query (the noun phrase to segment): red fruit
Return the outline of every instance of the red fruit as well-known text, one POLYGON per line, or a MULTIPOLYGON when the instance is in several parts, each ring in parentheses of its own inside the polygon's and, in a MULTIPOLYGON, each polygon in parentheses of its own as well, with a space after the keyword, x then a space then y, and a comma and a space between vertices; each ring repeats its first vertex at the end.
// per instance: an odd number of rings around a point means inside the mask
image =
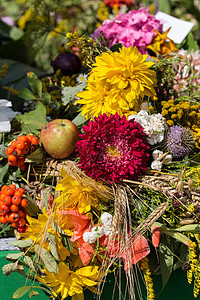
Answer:
POLYGON ((4 204, 8 206, 12 203, 12 198, 10 196, 6 196, 3 201, 3 205, 4 204))
POLYGON ((21 206, 25 208, 26 207, 27 207, 29 202, 28 201, 27 199, 22 199, 21 202, 21 206))
POLYGON ((28 143, 25 142, 24 145, 25 143, 24 149, 22 151, 23 154, 26 155, 28 154, 30 149, 28 143))
POLYGON ((9 155, 13 153, 15 149, 14 147, 10 146, 6 149, 6 154, 9 155))
POLYGON ((19 188, 15 191, 14 196, 22 197, 23 193, 23 191, 21 190, 19 190, 19 188))
POLYGON ((1 192, 4 193, 4 190, 9 187, 7 186, 9 185, 3 185, 1 189, 1 192))
POLYGON ((18 227, 23 227, 25 224, 25 219, 23 218, 19 218, 19 220, 17 222, 18 227))
POLYGON ((15 228, 17 228, 18 227, 16 222, 11 222, 11 226, 15 228))
POLYGON ((25 162, 25 158, 21 156, 18 158, 18 166, 20 167, 24 166, 25 162))
POLYGON ((17 212, 19 209, 18 205, 12 204, 11 203, 10 210, 13 212, 17 212))
POLYGON ((11 142, 11 146, 14 148, 16 148, 17 141, 15 140, 11 142))
POLYGON ((39 138, 35 137, 33 137, 32 142, 32 144, 36 146, 39 145, 39 138))
POLYGON ((22 188, 18 188, 17 191, 21 193, 21 197, 24 193, 24 189, 22 188))
POLYGON ((20 141, 17 141, 16 146, 17 149, 22 150, 24 149, 25 145, 25 143, 20 141))
POLYGON ((19 137, 18 135, 17 141, 26 142, 27 142, 28 139, 26 135, 20 135, 19 137))
POLYGON ((26 214, 21 210, 17 210, 19 211, 17 213, 20 218, 25 218, 26 214))
POLYGON ((76 125, 69 120, 65 119, 56 119, 48 123, 43 126, 40 135, 40 140, 47 153, 54 158, 59 159, 63 159, 69 157, 73 152, 75 148, 75 145, 79 138, 79 131, 76 125))
POLYGON ((4 216, 6 221, 8 222, 6 223, 10 222, 9 219, 10 214, 7 214, 4 216))
POLYGON ((15 184, 11 184, 10 187, 11 188, 12 188, 15 192, 16 188, 15 184))
POLYGON ((11 213, 9 216, 9 222, 13 223, 11 222, 17 222, 19 219, 18 213, 11 213))
POLYGON ((19 168, 21 171, 25 171, 26 169, 26 165, 22 165, 24 166, 19 166, 19 168))
POLYGON ((11 155, 8 155, 8 163, 13 166, 17 166, 18 164, 17 165, 17 160, 16 155, 15 157, 12 153, 11 155))
POLYGON ((8 187, 4 189, 4 193, 8 196, 12 196, 14 194, 14 190, 10 187, 8 187))
POLYGON ((13 196, 11 200, 13 204, 19 206, 21 203, 21 197, 17 196, 13 196))
POLYGON ((27 141, 30 145, 32 143, 32 139, 35 138, 31 135, 28 135, 27 137, 28 139, 27 141))
POLYGON ((5 198, 6 196, 3 192, 0 196, 0 201, 3 201, 5 198))
POLYGON ((2 206, 1 204, 0 215, 5 215, 9 212, 10 208, 10 207, 4 204, 2 206))
POLYGON ((161 237, 161 231, 160 227, 155 225, 156 226, 152 226, 151 230, 152 236, 152 242, 153 246, 157 248, 159 245, 161 237))
POLYGON ((7 224, 8 223, 4 216, 0 216, 0 223, 5 224, 7 224))
POLYGON ((24 227, 19 227, 17 228, 18 232, 23 233, 25 232, 26 228, 26 226, 22 226, 24 227))

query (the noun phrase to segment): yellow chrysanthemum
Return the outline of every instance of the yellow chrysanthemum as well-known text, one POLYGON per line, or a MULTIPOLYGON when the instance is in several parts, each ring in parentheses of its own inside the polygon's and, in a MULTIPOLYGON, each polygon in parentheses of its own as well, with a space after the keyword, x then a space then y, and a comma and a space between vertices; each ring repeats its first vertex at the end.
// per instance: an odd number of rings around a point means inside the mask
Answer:
POLYGON ((146 60, 148 55, 142 55, 137 49, 132 47, 127 48, 123 47, 117 52, 106 52, 96 58, 96 62, 88 78, 88 88, 76 95, 82 99, 77 101, 77 103, 83 104, 82 115, 86 114, 86 118, 89 119, 93 116, 99 116, 105 112, 108 116, 116 112, 121 116, 127 111, 133 108, 137 111, 140 103, 144 96, 155 96, 156 94, 154 88, 156 85, 156 72, 149 69, 154 63, 146 60))
POLYGON ((39 214, 37 219, 31 217, 27 215, 27 219, 28 223, 29 223, 27 232, 23 233, 21 233, 21 237, 24 239, 31 239, 34 243, 35 245, 39 245, 49 251, 51 250, 47 241, 47 237, 48 237, 47 233, 53 234, 56 238, 57 242, 57 249, 61 260, 65 260, 67 255, 68 257, 70 254, 69 250, 64 247, 61 241, 61 238, 59 233, 55 232, 51 225, 50 221, 48 225, 48 219, 49 217, 44 208, 43 213, 44 214, 39 214))
POLYGON ((89 266, 83 267, 74 272, 69 269, 67 265, 63 262, 62 261, 59 265, 59 271, 58 273, 54 273, 47 271, 46 266, 42 272, 46 275, 41 277, 37 276, 37 279, 41 282, 47 285, 52 287, 57 295, 61 294, 62 299, 66 299, 67 295, 72 296, 77 294, 80 295, 83 293, 83 287, 86 286, 90 287, 95 286, 100 278, 99 270, 97 266, 89 266))
POLYGON ((93 192, 90 188, 85 186, 80 183, 79 183, 72 177, 63 169, 60 172, 63 179, 58 183, 56 187, 56 191, 62 191, 61 195, 59 196, 55 199, 55 203, 58 203, 59 208, 61 205, 63 209, 72 209, 76 207, 77 207, 80 213, 86 213, 90 211, 91 210, 91 206, 96 207, 98 206, 98 199, 96 193, 93 192))

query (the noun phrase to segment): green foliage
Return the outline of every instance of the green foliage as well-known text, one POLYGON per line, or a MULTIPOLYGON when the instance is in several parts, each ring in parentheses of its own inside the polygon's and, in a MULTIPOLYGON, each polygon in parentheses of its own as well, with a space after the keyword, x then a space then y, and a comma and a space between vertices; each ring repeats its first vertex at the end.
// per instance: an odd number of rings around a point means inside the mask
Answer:
POLYGON ((58 265, 56 261, 52 255, 45 249, 38 245, 35 245, 35 250, 40 258, 41 258, 44 264, 49 272, 57 273, 58 271, 58 265))
POLYGON ((69 104, 69 102, 73 101, 77 93, 84 89, 85 88, 87 84, 84 82, 80 84, 78 84, 78 85, 74 87, 68 86, 63 88, 63 95, 64 95, 62 99, 62 100, 64 104, 65 105, 69 104))

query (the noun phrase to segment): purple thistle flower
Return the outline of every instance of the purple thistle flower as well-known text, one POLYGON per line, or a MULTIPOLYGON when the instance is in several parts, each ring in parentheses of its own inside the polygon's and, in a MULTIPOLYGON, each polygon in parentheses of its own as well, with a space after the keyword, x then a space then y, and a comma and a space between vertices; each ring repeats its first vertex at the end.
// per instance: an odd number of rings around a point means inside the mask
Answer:
POLYGON ((167 138, 167 146, 170 152, 173 156, 174 157, 178 158, 182 158, 183 157, 191 152, 194 146, 194 140, 192 135, 190 132, 190 131, 183 127, 176 125, 177 126, 172 126, 169 131, 167 138))

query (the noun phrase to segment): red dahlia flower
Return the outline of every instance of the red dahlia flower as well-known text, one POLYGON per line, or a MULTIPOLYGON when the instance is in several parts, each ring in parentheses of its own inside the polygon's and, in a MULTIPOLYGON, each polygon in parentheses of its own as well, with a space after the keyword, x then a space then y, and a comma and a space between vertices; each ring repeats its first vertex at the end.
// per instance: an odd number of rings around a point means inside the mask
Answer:
POLYGON ((84 134, 80 134, 80 140, 76 143, 77 148, 76 150, 80 159, 78 165, 88 176, 96 180, 102 179, 111 183, 119 181, 126 178, 135 179, 141 174, 141 171, 146 169, 146 165, 149 155, 147 152, 150 148, 146 140, 146 137, 140 124, 133 119, 127 120, 125 116, 121 117, 116 113, 116 114, 109 117, 105 114, 94 118, 94 121, 89 121, 87 125, 83 126, 84 134))

